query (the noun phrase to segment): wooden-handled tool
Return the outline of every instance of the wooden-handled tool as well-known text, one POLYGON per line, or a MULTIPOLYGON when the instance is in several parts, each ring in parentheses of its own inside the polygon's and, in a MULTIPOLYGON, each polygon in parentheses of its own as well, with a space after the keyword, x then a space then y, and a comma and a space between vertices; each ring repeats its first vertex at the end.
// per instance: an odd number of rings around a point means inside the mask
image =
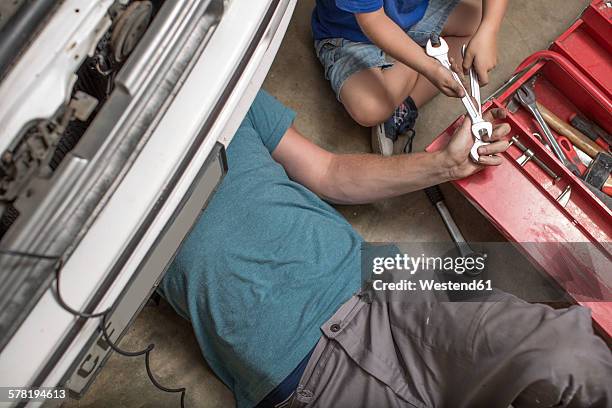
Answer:
POLYGON ((558 133, 566 137, 577 147, 594 159, 598 153, 605 153, 606 151, 600 146, 585 135, 561 119, 545 107, 539 103, 536 104, 547 124, 558 133))
POLYGON ((582 116, 574 112, 569 118, 569 122, 573 127, 581 132, 592 140, 607 151, 610 147, 609 142, 611 140, 611 136, 597 125, 593 122, 582 116))

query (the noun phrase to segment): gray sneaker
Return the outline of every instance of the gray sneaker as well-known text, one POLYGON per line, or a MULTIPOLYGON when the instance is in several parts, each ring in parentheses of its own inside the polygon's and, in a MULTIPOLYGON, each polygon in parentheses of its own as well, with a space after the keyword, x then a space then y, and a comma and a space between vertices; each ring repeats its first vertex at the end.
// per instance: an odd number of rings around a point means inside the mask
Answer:
POLYGON ((396 109, 392 117, 371 129, 372 139, 372 148, 374 152, 387 157, 397 154, 412 153, 412 143, 415 135, 414 128, 418 114, 416 106, 409 96, 405 102, 396 109))
POLYGON ((391 137, 387 136, 385 129, 385 122, 371 128, 372 145, 372 149, 374 153, 381 154, 382 156, 389 157, 393 155, 395 150, 394 146, 395 142, 391 137))

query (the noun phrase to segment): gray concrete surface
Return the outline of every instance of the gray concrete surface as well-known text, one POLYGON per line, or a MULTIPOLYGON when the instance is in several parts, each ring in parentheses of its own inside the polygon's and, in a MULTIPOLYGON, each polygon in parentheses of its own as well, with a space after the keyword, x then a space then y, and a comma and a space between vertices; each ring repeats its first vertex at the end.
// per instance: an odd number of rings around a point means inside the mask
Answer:
MULTIPOLYGON (((299 0, 290 28, 264 87, 298 113, 297 126, 301 132, 323 147, 338 152, 370 152, 369 131, 355 124, 336 100, 313 53, 310 29, 310 14, 315 0, 299 0)), ((188 388, 186 407, 224 407, 233 406, 232 394, 212 373, 202 358, 188 323, 177 317, 166 303, 158 307, 146 307, 121 344, 124 349, 137 350, 154 341, 156 348, 152 355, 153 370, 158 379, 167 386, 184 386, 188 388)), ((483 91, 486 96, 499 87, 525 57, 537 50, 547 48, 550 42, 565 30, 588 4, 587 0, 512 0, 499 39, 499 65, 492 77, 492 83, 483 91)), ((367 240, 410 242, 444 241, 449 239, 443 224, 423 193, 416 193, 366 206, 340 207, 340 211, 367 240)), ((178 397, 157 391, 148 381, 144 367, 143 357, 129 358, 113 355, 85 398, 63 404, 65 408, 86 407, 165 407, 178 405, 178 397)), ((500 241, 504 238, 462 197, 450 186, 443 186, 449 207, 466 236, 473 241, 500 241)), ((462 110, 460 102, 438 97, 421 110, 417 131, 416 149, 424 149, 462 110)))

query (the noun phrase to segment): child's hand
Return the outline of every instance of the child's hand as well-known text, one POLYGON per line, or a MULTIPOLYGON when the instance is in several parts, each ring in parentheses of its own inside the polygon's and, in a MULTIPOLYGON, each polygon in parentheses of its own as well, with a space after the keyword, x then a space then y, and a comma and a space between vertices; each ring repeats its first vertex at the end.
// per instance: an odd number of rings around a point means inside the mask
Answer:
POLYGON ((436 61, 433 62, 428 70, 424 74, 426 78, 444 94, 447 96, 452 97, 462 98, 465 94, 463 87, 457 82, 450 71, 436 61))
POLYGON ((482 26, 476 33, 468 45, 463 63, 463 67, 465 74, 473 65, 478 77, 480 85, 485 87, 489 82, 489 72, 497 66, 497 44, 495 32, 482 26))

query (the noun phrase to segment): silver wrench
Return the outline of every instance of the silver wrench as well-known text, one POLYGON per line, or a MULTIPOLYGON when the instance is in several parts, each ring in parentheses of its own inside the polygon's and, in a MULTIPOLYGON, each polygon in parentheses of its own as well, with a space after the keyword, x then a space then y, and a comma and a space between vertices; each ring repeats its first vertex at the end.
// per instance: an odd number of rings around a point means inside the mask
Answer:
MULTIPOLYGON (((461 256, 464 258, 474 258, 482 257, 486 258, 486 255, 476 251, 471 247, 464 237, 454 220, 445 203, 443 194, 439 186, 434 186, 429 188, 425 189, 425 193, 431 202, 436 208, 442 219, 461 256)), ((474 270, 465 272, 470 276, 475 276, 480 275, 483 271, 483 269, 474 270)))
POLYGON ((516 97, 520 104, 534 116, 539 126, 543 132, 553 152, 565 167, 566 167, 574 174, 578 177, 582 177, 578 167, 573 163, 569 161, 541 114, 537 106, 535 93, 531 87, 524 85, 516 91, 516 97))
POLYGON ((447 43, 442 37, 438 37, 439 45, 434 45, 431 39, 427 42, 426 51, 427 55, 437 60, 446 68, 450 71, 453 77, 460 85, 466 94, 461 100, 472 122, 472 134, 474 138, 474 144, 470 152, 470 156, 473 161, 478 162, 480 158, 478 151, 480 147, 490 144, 483 140, 492 136, 493 130, 492 123, 484 120, 482 114, 480 91, 479 85, 474 72, 470 72, 471 88, 471 93, 468 93, 459 76, 452 69, 448 54, 449 48, 447 43), (472 97, 477 101, 478 106, 475 106, 472 97))
MULTIPOLYGON (((469 68, 470 88, 470 92, 477 104, 478 112, 478 118, 483 121, 484 125, 479 125, 476 129, 478 136, 475 136, 475 144, 471 151, 472 160, 479 161, 478 147, 490 144, 483 141, 485 136, 491 138, 493 129, 491 123, 483 120, 480 86, 474 67, 473 66, 469 68)), ((462 47, 462 57, 465 58, 467 47, 464 43, 462 47)), ((473 128, 473 133, 476 133, 473 128)))
MULTIPOLYGON (((480 89, 480 85, 475 70, 472 66, 469 70, 469 77, 470 81, 471 93, 474 98, 478 104, 478 110, 481 117, 482 117, 481 94, 480 89)), ((467 45, 464 44, 462 47, 462 57, 465 58, 466 53, 467 49, 467 45)))

